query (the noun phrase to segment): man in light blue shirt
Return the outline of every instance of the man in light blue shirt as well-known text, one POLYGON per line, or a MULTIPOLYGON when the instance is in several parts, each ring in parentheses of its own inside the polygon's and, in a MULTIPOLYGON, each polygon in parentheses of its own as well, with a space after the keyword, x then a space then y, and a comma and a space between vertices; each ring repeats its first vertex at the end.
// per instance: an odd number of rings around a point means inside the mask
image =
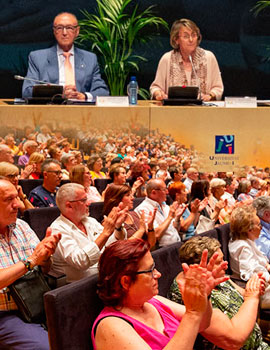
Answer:
POLYGON ((270 260, 270 197, 266 196, 260 196, 253 201, 253 205, 255 208, 257 212, 258 217, 260 218, 262 229, 261 227, 261 232, 259 237, 255 242, 259 249, 267 256, 268 260, 270 260))

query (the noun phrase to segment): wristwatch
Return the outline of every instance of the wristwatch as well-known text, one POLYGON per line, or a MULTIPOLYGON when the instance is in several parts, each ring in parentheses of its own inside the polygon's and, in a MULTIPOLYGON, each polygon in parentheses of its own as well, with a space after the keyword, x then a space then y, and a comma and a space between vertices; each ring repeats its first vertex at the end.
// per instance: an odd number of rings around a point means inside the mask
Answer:
POLYGON ((25 265, 25 266, 28 271, 32 271, 33 270, 33 266, 32 268, 31 265, 32 261, 28 260, 24 260, 26 259, 20 261, 25 265))

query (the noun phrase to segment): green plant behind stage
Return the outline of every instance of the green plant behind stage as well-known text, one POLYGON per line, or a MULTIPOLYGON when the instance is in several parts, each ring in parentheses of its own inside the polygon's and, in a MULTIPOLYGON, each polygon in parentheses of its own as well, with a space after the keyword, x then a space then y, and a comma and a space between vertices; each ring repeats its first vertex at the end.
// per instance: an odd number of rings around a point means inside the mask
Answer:
MULTIPOLYGON (((81 43, 88 47, 99 56, 99 61, 107 80, 110 91, 113 96, 125 95, 125 87, 127 78, 131 72, 138 71, 140 61, 148 61, 145 57, 134 54, 134 45, 138 43, 143 44, 149 43, 158 32, 159 26, 168 29, 167 23, 160 17, 155 16, 153 12, 153 6, 148 7, 146 10, 139 11, 138 4, 133 5, 133 0, 97 0, 97 10, 96 14, 91 14, 84 9, 82 12, 85 18, 79 21, 80 29, 80 33, 77 40, 81 43)), ((147 95, 146 90, 142 91, 140 89, 139 94, 146 99, 147 95)))
POLYGON ((255 15, 258 15, 261 11, 270 6, 270 1, 262 0, 260 0, 260 2, 259 0, 253 8, 253 11, 255 11, 255 15))

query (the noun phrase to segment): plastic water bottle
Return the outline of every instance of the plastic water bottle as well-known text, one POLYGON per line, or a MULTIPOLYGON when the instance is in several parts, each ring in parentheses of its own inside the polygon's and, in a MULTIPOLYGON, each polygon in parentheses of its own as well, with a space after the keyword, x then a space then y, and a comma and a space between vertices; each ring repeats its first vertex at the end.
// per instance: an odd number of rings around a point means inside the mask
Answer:
POLYGON ((129 104, 132 105, 137 105, 138 93, 138 84, 135 76, 131 76, 131 79, 129 85, 128 83, 128 88, 129 104))

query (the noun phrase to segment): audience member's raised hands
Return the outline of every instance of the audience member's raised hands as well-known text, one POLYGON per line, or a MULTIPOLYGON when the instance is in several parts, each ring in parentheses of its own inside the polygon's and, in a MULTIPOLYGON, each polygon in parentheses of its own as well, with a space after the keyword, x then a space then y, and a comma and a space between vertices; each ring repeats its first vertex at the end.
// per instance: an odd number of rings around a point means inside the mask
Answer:
POLYGON ((253 274, 251 278, 248 281, 245 288, 244 299, 253 298, 253 297, 258 298, 265 293, 265 280, 262 272, 257 273, 253 274))
POLYGON ((206 196, 204 199, 200 201, 199 210, 200 213, 208 204, 208 199, 206 196))
POLYGON ((127 206, 125 209, 122 202, 120 202, 117 208, 118 209, 116 218, 115 223, 115 228, 118 228, 122 226, 125 221, 129 210, 127 206))
POLYGON ((52 232, 51 228, 48 228, 46 232, 46 236, 45 237, 36 247, 34 251, 30 257, 29 256, 29 260, 31 260, 33 264, 33 266, 39 265, 43 266, 48 260, 55 251, 56 248, 58 243, 61 238, 61 234, 60 233, 53 235, 50 233, 52 232))
POLYGON ((123 210, 123 204, 122 206, 121 203, 116 207, 112 208, 112 209, 108 216, 104 216, 103 226, 104 228, 103 232, 106 233, 110 234, 109 235, 113 233, 115 228, 120 228, 125 220, 128 212, 128 208, 124 208, 123 210))
POLYGON ((191 202, 190 207, 192 213, 197 213, 199 210, 200 205, 200 201, 197 197, 195 200, 191 202))
POLYGON ((176 210, 175 215, 175 219, 177 220, 181 219, 180 218, 183 214, 188 206, 188 204, 182 204, 181 206, 180 204, 176 210))
POLYGON ((227 201, 228 203, 227 199, 223 200, 220 200, 216 203, 215 208, 215 209, 218 213, 219 211, 227 206, 227 201))
MULTIPOLYGON (((225 270, 227 269, 228 263, 225 261, 221 262, 220 264, 216 265, 216 261, 219 256, 218 252, 215 252, 210 259, 208 263, 207 262, 208 253, 207 249, 205 249, 202 254, 201 261, 199 265, 206 272, 207 280, 207 295, 211 295, 210 294, 213 288, 219 284, 229 279, 229 277, 225 276, 225 270)), ((184 274, 188 271, 190 267, 185 263, 181 265, 183 266, 184 274)))
POLYGON ((184 272, 184 278, 177 278, 177 282, 179 286, 182 296, 186 308, 186 312, 193 312, 204 313, 206 310, 208 302, 207 297, 207 278, 206 269, 201 267, 198 265, 190 265, 189 269, 184 272))
POLYGON ((175 201, 175 202, 172 203, 174 204, 171 204, 168 216, 172 218, 173 219, 175 217, 177 209, 179 208, 179 203, 175 201))

